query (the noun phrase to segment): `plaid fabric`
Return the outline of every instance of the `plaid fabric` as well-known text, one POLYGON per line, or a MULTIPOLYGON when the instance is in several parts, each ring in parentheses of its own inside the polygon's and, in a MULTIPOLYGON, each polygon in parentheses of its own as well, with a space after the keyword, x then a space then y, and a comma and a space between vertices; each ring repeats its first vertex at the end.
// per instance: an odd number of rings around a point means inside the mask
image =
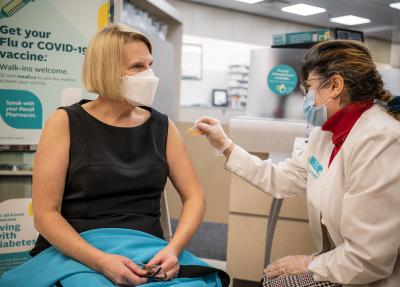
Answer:
POLYGON ((261 281, 260 287, 341 287, 342 285, 340 284, 327 282, 327 281, 322 282, 318 282, 313 279, 312 273, 301 273, 303 274, 288 275, 279 277, 267 278, 265 273, 261 281))

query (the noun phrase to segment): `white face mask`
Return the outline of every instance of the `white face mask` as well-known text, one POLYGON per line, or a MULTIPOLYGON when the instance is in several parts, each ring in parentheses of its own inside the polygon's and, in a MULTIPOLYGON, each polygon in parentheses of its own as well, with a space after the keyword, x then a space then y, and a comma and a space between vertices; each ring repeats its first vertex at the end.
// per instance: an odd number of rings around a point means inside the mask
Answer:
POLYGON ((152 69, 148 69, 133 76, 124 76, 122 79, 122 94, 126 101, 133 106, 145 106, 149 107, 152 106, 157 89, 159 78, 156 77, 152 69))

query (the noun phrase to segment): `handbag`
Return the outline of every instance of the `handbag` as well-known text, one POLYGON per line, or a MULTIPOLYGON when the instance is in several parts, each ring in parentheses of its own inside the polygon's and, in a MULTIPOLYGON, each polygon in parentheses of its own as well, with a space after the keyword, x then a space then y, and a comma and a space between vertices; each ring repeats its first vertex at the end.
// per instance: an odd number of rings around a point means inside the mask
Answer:
POLYGON ((333 283, 326 281, 320 282, 313 279, 312 273, 308 272, 306 273, 294 274, 269 278, 264 274, 259 286, 262 287, 342 287, 342 285, 337 283, 333 283))

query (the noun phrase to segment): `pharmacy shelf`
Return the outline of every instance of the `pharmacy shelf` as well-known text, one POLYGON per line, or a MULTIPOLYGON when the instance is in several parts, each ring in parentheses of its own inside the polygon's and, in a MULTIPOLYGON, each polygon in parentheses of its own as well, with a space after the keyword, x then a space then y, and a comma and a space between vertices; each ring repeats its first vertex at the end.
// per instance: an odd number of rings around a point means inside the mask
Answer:
POLYGON ((31 171, 11 171, 1 170, 0 172, 0 176, 32 176, 33 172, 31 171))

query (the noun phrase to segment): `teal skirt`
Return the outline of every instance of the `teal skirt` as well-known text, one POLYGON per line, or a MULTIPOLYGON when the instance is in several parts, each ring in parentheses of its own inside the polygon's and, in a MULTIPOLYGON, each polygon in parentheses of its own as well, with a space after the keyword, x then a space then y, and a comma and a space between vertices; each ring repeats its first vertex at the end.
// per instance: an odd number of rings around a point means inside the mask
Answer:
MULTIPOLYGON (((107 278, 101 274, 96 272, 79 262, 63 255, 52 246, 18 267, 3 274, 0 280, 0 287, 7 287, 23 286, 36 287, 52 287, 59 281, 63 287, 74 287, 83 286, 87 287, 110 286, 116 286, 107 278)), ((117 228, 103 228, 87 231, 80 234, 88 243, 101 250, 108 253, 123 255, 129 258, 134 262, 148 262, 154 255, 168 244, 166 241, 154 236, 140 231, 117 228)), ((187 251, 183 251, 179 257, 180 269, 178 277, 170 281, 162 282, 149 282, 140 286, 152 287, 161 286, 174 286, 197 287, 201 286, 214 287, 227 287, 229 284, 229 277, 225 272, 211 267, 206 263, 187 251)))

